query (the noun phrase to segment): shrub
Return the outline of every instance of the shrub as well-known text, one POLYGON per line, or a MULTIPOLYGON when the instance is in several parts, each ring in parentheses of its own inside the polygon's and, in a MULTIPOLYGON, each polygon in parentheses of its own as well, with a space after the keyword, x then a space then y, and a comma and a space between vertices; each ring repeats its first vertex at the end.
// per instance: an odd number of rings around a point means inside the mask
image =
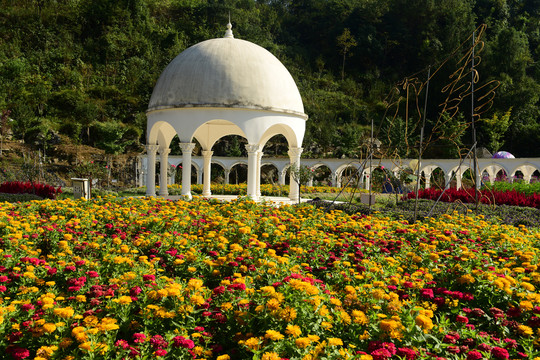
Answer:
POLYGON ((17 194, 33 194, 43 198, 55 199, 57 194, 62 192, 60 187, 56 188, 53 186, 46 184, 31 182, 11 181, 13 182, 5 182, 0 185, 0 193, 17 194))
MULTIPOLYGON (((529 195, 515 190, 500 191, 496 190, 478 190, 479 198, 480 202, 485 204, 506 205, 540 208, 540 194, 533 193, 529 195)), ((443 190, 431 188, 429 189, 423 189, 419 191, 418 196, 419 198, 424 199, 436 200, 441 196, 440 200, 444 202, 451 202, 460 201, 464 203, 475 203, 475 193, 474 189, 446 189, 442 195, 443 190)), ((406 199, 414 199, 416 195, 412 192, 406 195, 406 199)))

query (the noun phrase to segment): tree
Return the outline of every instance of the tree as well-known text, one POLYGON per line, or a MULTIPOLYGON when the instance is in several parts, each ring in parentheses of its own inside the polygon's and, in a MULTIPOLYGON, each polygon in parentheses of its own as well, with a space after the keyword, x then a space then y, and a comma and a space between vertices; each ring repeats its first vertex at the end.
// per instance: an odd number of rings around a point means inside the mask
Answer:
POLYGON ((349 53, 350 49, 357 46, 357 43, 355 39, 348 28, 345 28, 341 34, 336 39, 338 45, 340 49, 340 52, 343 56, 341 74, 342 81, 345 76, 345 62, 347 55, 351 56, 349 53))
POLYGON ((486 144, 485 144, 492 153, 499 151, 504 143, 504 137, 508 129, 512 122, 511 119, 511 109, 502 115, 496 113, 490 118, 480 119, 480 121, 483 125, 484 131, 488 136, 488 140, 486 144))

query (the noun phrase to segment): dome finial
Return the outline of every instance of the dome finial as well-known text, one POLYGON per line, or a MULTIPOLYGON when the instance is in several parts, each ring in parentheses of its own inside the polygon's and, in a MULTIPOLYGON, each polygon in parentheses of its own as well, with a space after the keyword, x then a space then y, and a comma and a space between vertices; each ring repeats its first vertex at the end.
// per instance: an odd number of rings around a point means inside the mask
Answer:
POLYGON ((232 30, 232 25, 230 21, 230 11, 229 13, 229 21, 227 25, 227 29, 225 33, 224 38, 234 38, 234 36, 232 30))

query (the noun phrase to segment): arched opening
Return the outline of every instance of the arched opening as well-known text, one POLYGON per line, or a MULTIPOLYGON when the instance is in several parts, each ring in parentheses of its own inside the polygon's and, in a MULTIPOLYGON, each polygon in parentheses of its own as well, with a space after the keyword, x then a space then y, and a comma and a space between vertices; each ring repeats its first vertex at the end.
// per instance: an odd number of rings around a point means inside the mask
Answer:
POLYGON ((371 189, 373 192, 384 193, 393 193, 397 191, 395 182, 391 180, 392 178, 391 174, 388 174, 386 170, 382 167, 377 167, 372 170, 371 175, 371 189))
MULTIPOLYGON (((183 165, 181 162, 180 164, 176 166, 175 173, 175 183, 178 184, 182 184, 182 169, 183 165)), ((193 164, 191 167, 191 184, 197 184, 198 179, 197 174, 197 169, 193 164)))
POLYGON ((170 151, 169 156, 180 156, 182 155, 182 151, 180 147, 180 140, 177 134, 176 134, 171 141, 170 146, 169 144, 170 151))
POLYGON ((466 189, 474 188, 474 183, 475 181, 474 176, 472 170, 469 168, 462 173, 461 184, 461 188, 466 189))
POLYGON ((289 144, 285 136, 281 134, 277 134, 272 137, 268 140, 264 146, 263 153, 264 151, 265 156, 274 157, 288 157, 289 144))
POLYGON ((232 184, 236 184, 247 183, 247 179, 248 169, 247 164, 243 163, 236 163, 231 169, 229 177, 229 183, 232 184))
POLYGON ((438 189, 444 189, 446 184, 445 173, 439 166, 432 171, 430 179, 430 187, 438 189))
POLYGON ((355 166, 346 166, 341 172, 340 179, 340 183, 341 187, 356 188, 360 188, 362 180, 360 174, 355 166))
POLYGON ((216 141, 212 147, 213 156, 232 157, 247 157, 247 151, 245 146, 248 142, 244 137, 237 135, 228 135, 223 137, 216 141))
POLYGON ((531 179, 531 183, 536 183, 540 182, 540 172, 539 170, 535 170, 532 175, 531 179))
POLYGON ((513 179, 514 182, 523 182, 524 176, 523 172, 520 170, 518 170, 514 172, 513 179))
POLYGON ((261 167, 261 184, 268 184, 277 185, 279 182, 279 174, 278 169, 275 165, 271 164, 263 164, 261 167))
POLYGON ((223 166, 217 163, 212 163, 211 166, 211 183, 218 184, 224 184, 225 182, 225 170, 223 166))
POLYGON ((332 173, 329 167, 325 165, 316 165, 314 168, 313 185, 316 186, 332 186, 332 173))
POLYGON ((504 169, 500 169, 496 174, 495 179, 495 181, 501 181, 505 182, 508 181, 508 175, 504 169))

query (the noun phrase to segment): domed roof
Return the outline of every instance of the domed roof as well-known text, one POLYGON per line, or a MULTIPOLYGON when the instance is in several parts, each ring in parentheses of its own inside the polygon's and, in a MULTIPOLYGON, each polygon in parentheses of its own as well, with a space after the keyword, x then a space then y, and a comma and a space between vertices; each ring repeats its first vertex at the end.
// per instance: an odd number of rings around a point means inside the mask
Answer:
POLYGON ((204 107, 238 108, 257 109, 299 114, 305 116, 302 100, 293 78, 281 62, 267 50, 253 43, 232 37, 231 25, 229 24, 225 37, 203 41, 181 52, 163 71, 153 91, 147 111, 175 108, 204 107))

